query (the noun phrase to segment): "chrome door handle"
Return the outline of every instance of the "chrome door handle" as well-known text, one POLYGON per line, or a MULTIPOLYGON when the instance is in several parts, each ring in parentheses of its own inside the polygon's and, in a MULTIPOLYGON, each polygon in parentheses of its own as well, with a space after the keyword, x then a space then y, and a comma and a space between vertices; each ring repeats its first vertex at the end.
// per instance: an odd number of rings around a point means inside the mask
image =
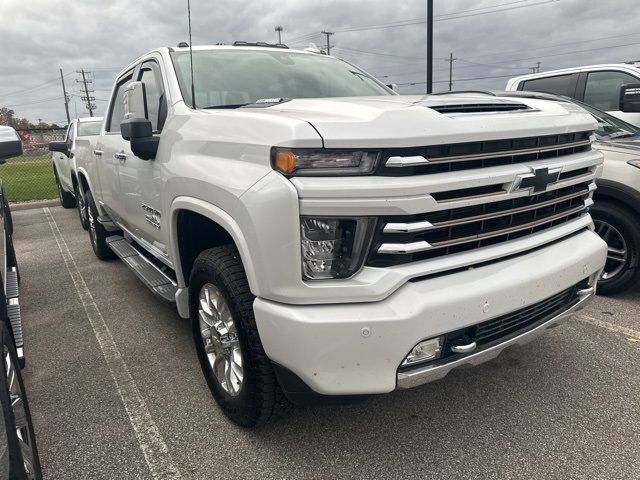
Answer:
POLYGON ((98 156, 102 156, 103 152, 102 150, 94 150, 93 153, 98 156))
POLYGON ((122 161, 126 160, 127 156, 125 153, 114 153, 114 158, 118 160, 122 161))

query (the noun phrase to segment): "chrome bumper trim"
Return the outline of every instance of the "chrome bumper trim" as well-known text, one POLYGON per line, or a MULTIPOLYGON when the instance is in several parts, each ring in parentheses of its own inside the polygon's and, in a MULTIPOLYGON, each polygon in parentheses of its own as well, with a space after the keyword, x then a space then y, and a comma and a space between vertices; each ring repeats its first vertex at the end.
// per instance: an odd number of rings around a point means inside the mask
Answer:
POLYGON ((451 371, 465 365, 479 365, 497 357, 504 350, 515 345, 523 345, 538 337, 547 329, 554 326, 560 321, 565 319, 575 312, 585 307, 595 297, 595 286, 577 292, 579 299, 577 303, 568 309, 535 328, 494 346, 451 362, 440 365, 429 365, 403 372, 397 373, 397 389, 404 389, 411 388, 443 378, 451 371))

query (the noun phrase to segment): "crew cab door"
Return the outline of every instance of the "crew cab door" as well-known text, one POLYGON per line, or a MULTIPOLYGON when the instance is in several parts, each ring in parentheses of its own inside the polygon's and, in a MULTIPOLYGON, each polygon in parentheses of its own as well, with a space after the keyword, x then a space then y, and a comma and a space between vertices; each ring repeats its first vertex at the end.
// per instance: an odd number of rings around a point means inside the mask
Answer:
POLYGON ((126 86, 133 78, 133 69, 120 77, 117 81, 112 94, 105 123, 105 127, 98 139, 93 153, 95 166, 99 181, 93 186, 99 190, 94 192, 97 201, 113 220, 119 223, 123 220, 125 214, 118 169, 122 156, 131 155, 131 151, 125 152, 129 142, 125 142, 120 133, 120 125, 124 116, 123 94, 126 86))
POLYGON ((62 152, 53 152, 52 157, 60 183, 64 189, 69 192, 73 191, 71 176, 71 163, 72 161, 70 157, 73 157, 75 150, 74 141, 76 133, 75 131, 76 121, 72 121, 69 126, 66 133, 65 141, 69 155, 62 152))
MULTIPOLYGON (((124 226, 129 229, 139 242, 162 258, 166 255, 165 245, 161 242, 163 230, 166 226, 161 210, 161 190, 162 186, 161 173, 162 164, 154 160, 144 160, 131 153, 130 142, 121 138, 123 144, 122 151, 126 153, 126 158, 122 158, 118 163, 118 169, 122 199, 124 203, 124 226)), ((144 83, 147 109, 147 118, 151 121, 154 135, 161 133, 167 113, 167 101, 161 67, 159 62, 153 59, 142 61, 133 78, 144 83)))

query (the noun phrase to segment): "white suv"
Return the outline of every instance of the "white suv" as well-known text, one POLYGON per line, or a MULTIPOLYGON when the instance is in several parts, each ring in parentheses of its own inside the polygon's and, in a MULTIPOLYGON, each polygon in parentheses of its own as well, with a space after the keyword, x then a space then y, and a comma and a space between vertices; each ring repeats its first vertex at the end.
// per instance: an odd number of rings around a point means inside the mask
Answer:
POLYGON ((627 84, 640 84, 640 61, 615 64, 592 65, 544 72, 520 76, 510 79, 505 89, 509 91, 519 90, 545 92, 570 97, 595 107, 636 126, 640 127, 640 112, 622 112, 619 107, 620 101, 620 86, 627 84))
POLYGON ((388 392, 440 379, 457 366, 486 362, 511 345, 525 343, 590 301, 606 257, 606 245, 595 233, 588 212, 603 156, 591 148, 596 122, 586 111, 569 103, 468 94, 399 96, 353 65, 328 56, 274 46, 242 44, 193 48, 193 66, 188 48, 159 48, 130 63, 116 78, 107 113, 94 153, 95 171, 79 181, 86 189, 92 247, 101 260, 117 255, 158 297, 175 303, 180 316, 190 318, 198 358, 213 395, 229 419, 248 427, 264 421, 286 404, 285 397, 293 401, 388 392))

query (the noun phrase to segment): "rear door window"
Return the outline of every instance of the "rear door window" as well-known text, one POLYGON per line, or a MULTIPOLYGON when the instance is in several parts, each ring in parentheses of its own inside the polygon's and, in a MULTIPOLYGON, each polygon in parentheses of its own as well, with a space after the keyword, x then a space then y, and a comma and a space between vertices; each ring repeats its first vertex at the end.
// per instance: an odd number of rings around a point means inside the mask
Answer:
POLYGON ((568 74, 549 77, 532 79, 522 82, 520 90, 543 92, 575 98, 575 92, 578 74, 568 74))
POLYGON ((624 72, 608 71, 601 71, 597 72, 589 72, 587 78, 583 102, 605 111, 619 110, 619 87, 624 84, 638 83, 640 80, 633 76, 624 72))

